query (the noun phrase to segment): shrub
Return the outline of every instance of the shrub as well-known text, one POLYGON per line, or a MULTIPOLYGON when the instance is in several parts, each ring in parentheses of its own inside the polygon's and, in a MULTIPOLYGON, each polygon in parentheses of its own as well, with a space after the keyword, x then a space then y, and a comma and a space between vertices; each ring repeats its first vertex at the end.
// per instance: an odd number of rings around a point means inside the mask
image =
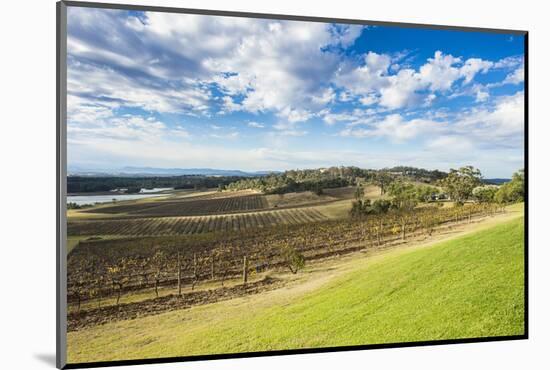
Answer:
POLYGON ((479 186, 475 188, 472 190, 472 194, 477 201, 480 202, 486 203, 493 202, 495 197, 495 195, 499 189, 499 186, 495 185, 487 185, 483 186, 479 186))
POLYGON ((387 200, 381 199, 377 200, 375 200, 372 204, 372 208, 375 214, 382 214, 387 213, 390 208, 391 204, 391 202, 387 200))
POLYGON ((494 197, 495 201, 502 204, 507 203, 522 202, 524 199, 524 173, 522 169, 514 174, 511 181, 502 185, 496 193, 494 197))
POLYGON ((281 253, 284 260, 290 270, 294 274, 298 273, 297 272, 305 267, 305 257, 294 247, 287 244, 282 249, 281 253))

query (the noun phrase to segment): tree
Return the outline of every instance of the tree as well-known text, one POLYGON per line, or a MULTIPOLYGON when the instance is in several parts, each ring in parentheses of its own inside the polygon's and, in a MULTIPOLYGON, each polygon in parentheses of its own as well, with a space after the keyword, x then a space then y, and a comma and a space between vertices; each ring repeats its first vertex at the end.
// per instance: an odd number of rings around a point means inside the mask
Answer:
POLYGON ((379 171, 374 175, 373 180, 374 184, 375 184, 380 187, 381 191, 381 195, 384 195, 388 186, 393 180, 393 176, 387 171, 381 170, 383 171, 379 171))
POLYGON ((372 202, 368 199, 363 200, 359 200, 352 202, 352 206, 350 210, 350 216, 355 217, 363 217, 367 215, 378 214, 376 215, 387 213, 390 208, 392 204, 389 200, 381 199, 376 200, 372 202))
POLYGON ((498 191, 499 190, 499 186, 495 185, 486 185, 484 186, 480 186, 476 187, 472 190, 472 194, 477 201, 483 203, 489 203, 494 201, 495 199, 495 195, 498 191))
POLYGON ((364 189, 362 185, 360 184, 356 187, 355 191, 354 196, 356 200, 363 200, 364 196, 364 189))
POLYGON ((443 187, 450 198, 459 204, 463 204, 472 194, 473 189, 481 184, 481 172, 477 169, 471 166, 467 166, 457 169, 451 169, 449 175, 438 183, 443 187))
POLYGON ((377 199, 379 200, 375 200, 372 204, 372 209, 375 214, 382 214, 387 213, 391 206, 391 202, 387 200, 381 199, 377 199))
POLYGON ((392 202, 392 206, 397 209, 400 210, 410 211, 414 209, 418 203, 418 196, 416 187, 413 184, 400 181, 392 183, 389 187, 388 193, 393 197, 392 202))
POLYGON ((371 203, 369 199, 363 200, 360 199, 352 202, 352 206, 350 210, 350 216, 355 217, 359 217, 367 215, 367 214, 371 213, 371 203))
POLYGON ((323 187, 319 184, 315 184, 313 188, 314 193, 318 196, 324 195, 323 194, 323 187))
POLYGON ((438 193, 438 189, 434 187, 426 185, 422 185, 420 186, 416 186, 416 191, 417 199, 421 202, 427 202, 431 200, 433 196, 437 194, 438 193))
POLYGON ((305 268, 305 257, 294 247, 289 244, 284 244, 281 251, 281 254, 287 266, 294 275, 301 269, 305 268))
POLYGON ((523 169, 513 174, 511 181, 504 184, 500 186, 499 190, 494 194, 495 201, 502 204, 507 203, 521 202, 524 200, 525 186, 524 173, 523 169))

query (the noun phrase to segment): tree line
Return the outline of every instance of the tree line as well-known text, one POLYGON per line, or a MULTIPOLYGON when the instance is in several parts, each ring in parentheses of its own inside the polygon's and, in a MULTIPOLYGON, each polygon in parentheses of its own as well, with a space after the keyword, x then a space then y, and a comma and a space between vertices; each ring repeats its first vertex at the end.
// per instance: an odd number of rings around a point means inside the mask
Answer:
POLYGON ((452 169, 445 177, 433 182, 435 186, 424 184, 414 184, 389 175, 383 172, 374 177, 372 182, 380 186, 382 194, 388 193, 388 199, 380 199, 373 201, 364 198, 364 192, 362 184, 358 184, 355 193, 355 200, 350 211, 351 216, 362 216, 370 214, 380 214, 385 213, 392 209, 404 211, 412 211, 418 204, 435 200, 448 199, 454 201, 456 205, 460 206, 467 202, 507 204, 524 201, 524 171, 520 170, 513 175, 511 180, 501 185, 485 185, 480 170, 469 165, 458 169, 452 169))
POLYGON ((372 182, 380 187, 383 194, 386 190, 387 186, 396 179, 432 183, 448 175, 440 170, 429 170, 411 167, 401 167, 385 168, 380 170, 364 169, 353 166, 334 167, 315 169, 290 170, 280 173, 254 178, 245 178, 226 185, 223 189, 232 191, 249 189, 258 190, 267 194, 277 194, 306 191, 312 191, 320 195, 323 189, 357 185, 364 182, 372 182))
POLYGON ((125 193, 138 193, 141 189, 162 188, 189 189, 198 189, 223 187, 233 182, 243 179, 243 177, 235 176, 223 176, 219 177, 198 175, 184 175, 180 176, 154 177, 115 177, 103 176, 99 177, 93 176, 67 176, 67 193, 105 192, 117 189, 126 189, 125 193))

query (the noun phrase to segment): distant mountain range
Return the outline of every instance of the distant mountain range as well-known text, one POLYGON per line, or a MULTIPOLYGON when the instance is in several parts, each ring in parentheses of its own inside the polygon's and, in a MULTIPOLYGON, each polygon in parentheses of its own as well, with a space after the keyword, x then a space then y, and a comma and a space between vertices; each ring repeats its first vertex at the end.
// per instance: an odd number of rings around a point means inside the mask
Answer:
POLYGON ((188 175, 211 176, 231 176, 248 177, 263 176, 272 173, 281 173, 278 171, 256 171, 250 172, 238 170, 226 170, 206 168, 191 168, 187 169, 177 168, 134 167, 128 166, 120 169, 112 170, 90 169, 84 169, 76 167, 69 168, 68 173, 69 176, 109 176, 132 177, 141 177, 180 176, 188 175))

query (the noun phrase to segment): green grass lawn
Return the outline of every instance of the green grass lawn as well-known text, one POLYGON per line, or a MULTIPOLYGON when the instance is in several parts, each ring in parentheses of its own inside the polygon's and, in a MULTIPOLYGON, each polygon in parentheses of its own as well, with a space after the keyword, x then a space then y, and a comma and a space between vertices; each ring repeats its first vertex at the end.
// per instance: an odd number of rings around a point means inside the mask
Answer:
POLYGON ((145 358, 335 346, 511 335, 524 334, 524 315, 523 216, 494 227, 445 242, 425 247, 397 250, 378 257, 357 259, 352 270, 310 290, 279 291, 133 320, 112 323, 68 334, 69 363, 95 361, 145 358))

